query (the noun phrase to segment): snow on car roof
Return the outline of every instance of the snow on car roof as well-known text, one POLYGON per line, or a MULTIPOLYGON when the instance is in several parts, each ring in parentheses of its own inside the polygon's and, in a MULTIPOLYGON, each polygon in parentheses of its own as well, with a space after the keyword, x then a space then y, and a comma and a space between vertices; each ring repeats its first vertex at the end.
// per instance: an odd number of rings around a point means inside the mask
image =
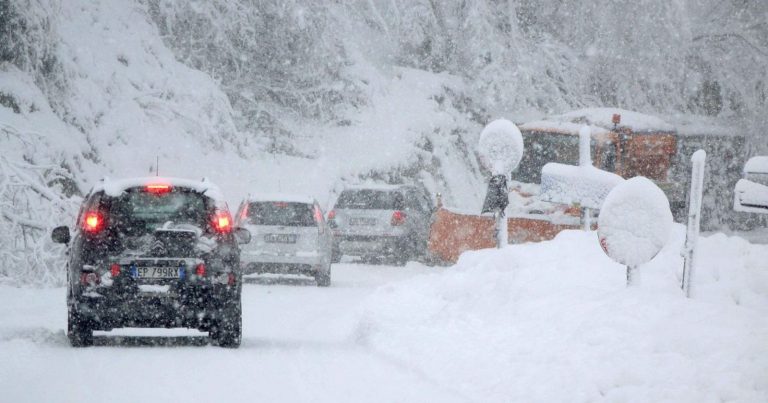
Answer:
POLYGON ((252 194, 247 197, 247 202, 290 202, 312 204, 315 202, 314 198, 306 195, 296 194, 272 193, 258 193, 256 194, 252 194))
POLYGON ((94 186, 90 193, 102 191, 109 196, 117 197, 121 195, 125 190, 136 187, 141 187, 150 184, 169 184, 176 187, 184 187, 205 195, 217 201, 224 201, 221 191, 215 184, 205 179, 201 180, 197 180, 169 177, 137 177, 133 178, 127 178, 116 180, 105 178, 94 186))
POLYGON ((756 156, 749 159, 746 163, 744 167, 744 173, 768 173, 768 156, 756 156))

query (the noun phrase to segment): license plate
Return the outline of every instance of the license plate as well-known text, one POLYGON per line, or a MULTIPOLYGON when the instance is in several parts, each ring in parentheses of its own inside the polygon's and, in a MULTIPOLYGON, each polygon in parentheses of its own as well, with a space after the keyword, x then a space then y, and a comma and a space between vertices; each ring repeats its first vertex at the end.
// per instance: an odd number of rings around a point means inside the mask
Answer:
POLYGON ((139 278, 179 278, 179 267, 165 266, 167 267, 136 267, 136 276, 139 278))
POLYGON ((351 225, 366 226, 371 226, 376 225, 376 220, 375 218, 367 217, 352 217, 349 221, 350 226, 351 225))
POLYGON ((272 243, 296 243, 297 238, 295 234, 266 234, 264 238, 265 242, 272 243))

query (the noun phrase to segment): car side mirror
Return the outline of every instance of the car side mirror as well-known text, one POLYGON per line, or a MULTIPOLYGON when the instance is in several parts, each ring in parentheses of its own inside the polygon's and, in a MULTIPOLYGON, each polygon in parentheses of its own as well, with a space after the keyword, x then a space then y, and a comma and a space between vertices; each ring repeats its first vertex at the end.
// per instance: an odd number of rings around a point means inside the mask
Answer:
POLYGON ((246 244, 250 243, 252 237, 250 232, 247 228, 237 227, 234 232, 235 237, 239 245, 240 244, 246 244))
POLYGON ((57 243, 66 244, 70 242, 71 238, 68 226, 60 226, 53 229, 51 236, 53 242, 57 243))

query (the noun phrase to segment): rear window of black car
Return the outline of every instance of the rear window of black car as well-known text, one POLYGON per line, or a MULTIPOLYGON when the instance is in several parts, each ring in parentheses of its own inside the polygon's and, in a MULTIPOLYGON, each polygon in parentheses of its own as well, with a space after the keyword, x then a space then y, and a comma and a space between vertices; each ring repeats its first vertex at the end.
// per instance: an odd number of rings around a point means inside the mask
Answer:
POLYGON ((294 226, 303 227, 316 226, 313 214, 312 205, 304 203, 292 202, 251 202, 249 206, 247 214, 248 222, 255 225, 294 226))
POLYGON ((367 189, 362 189, 358 190, 346 190, 342 192, 336 204, 336 208, 343 209, 368 209, 391 210, 400 210, 404 208, 403 196, 400 192, 394 191, 367 189))
POLYGON ((109 216, 113 226, 118 226, 135 230, 141 232, 141 230, 153 230, 169 222, 173 224, 189 224, 204 228, 208 220, 206 197, 199 193, 178 189, 165 193, 152 193, 146 192, 141 189, 133 189, 125 192, 120 196, 111 199, 109 210, 109 216))

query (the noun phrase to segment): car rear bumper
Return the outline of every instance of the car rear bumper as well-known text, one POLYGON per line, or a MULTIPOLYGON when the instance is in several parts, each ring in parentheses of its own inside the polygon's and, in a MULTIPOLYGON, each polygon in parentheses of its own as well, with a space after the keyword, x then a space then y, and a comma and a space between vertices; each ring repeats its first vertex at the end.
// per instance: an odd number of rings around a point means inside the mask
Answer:
POLYGON ((404 236, 376 236, 342 235, 337 238, 339 251, 343 254, 356 256, 379 255, 393 255, 397 253, 401 250, 401 246, 404 236))
POLYGON ((90 290, 79 296, 73 303, 78 314, 82 318, 90 320, 94 325, 94 330, 109 330, 120 327, 183 327, 205 329, 211 321, 227 316, 231 310, 240 305, 240 290, 238 286, 216 285, 193 286, 181 288, 171 288, 166 291, 150 292, 104 287, 90 290))
POLYGON ((241 255, 241 263, 243 274, 266 273, 286 273, 290 271, 299 272, 315 272, 327 262, 328 258, 320 254, 309 254, 305 256, 299 255, 285 255, 267 254, 247 253, 243 252, 241 255))

